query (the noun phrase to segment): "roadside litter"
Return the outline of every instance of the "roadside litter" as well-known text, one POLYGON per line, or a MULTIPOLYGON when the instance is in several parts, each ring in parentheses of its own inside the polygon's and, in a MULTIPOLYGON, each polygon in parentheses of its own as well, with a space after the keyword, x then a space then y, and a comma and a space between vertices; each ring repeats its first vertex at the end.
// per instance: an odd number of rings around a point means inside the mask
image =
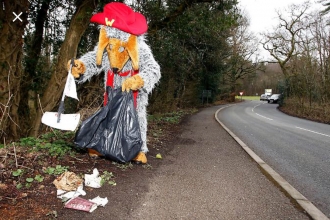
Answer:
POLYGON ((73 191, 77 190, 80 185, 82 185, 83 181, 81 178, 74 173, 72 172, 67 172, 69 171, 65 172, 53 181, 53 183, 56 187, 58 189, 66 191, 73 191))
MULTIPOLYGON (((57 189, 57 198, 62 199, 62 202, 64 202, 64 207, 67 208, 79 210, 88 212, 92 212, 99 206, 104 207, 108 202, 107 197, 103 198, 98 196, 92 199, 87 200, 80 197, 86 195, 86 193, 83 189, 83 179, 72 172, 67 171, 55 179, 53 182, 57 189)), ((99 175, 99 171, 94 167, 93 174, 85 174, 85 186, 96 188, 100 188, 102 179, 99 175)))
POLYGON ((88 212, 92 212, 97 208, 97 204, 88 200, 84 199, 80 197, 76 197, 69 200, 69 201, 65 203, 64 207, 67 208, 79 210, 88 212))
POLYGON ((97 169, 95 168, 94 167, 93 174, 85 174, 85 186, 88 186, 94 188, 100 188, 101 186, 101 179, 103 178, 99 177, 99 173, 97 169))
POLYGON ((106 198, 102 198, 98 196, 93 199, 91 199, 87 200, 80 197, 76 197, 71 199, 65 203, 64 207, 67 208, 79 210, 88 212, 92 212, 99 206, 103 206, 103 207, 108 203, 108 199, 106 198))
POLYGON ((107 197, 103 198, 102 198, 98 196, 93 199, 88 200, 97 204, 97 206, 101 206, 104 207, 108 202, 108 201, 107 197))
POLYGON ((80 185, 77 189, 76 191, 66 191, 59 189, 57 191, 57 198, 63 199, 61 200, 64 202, 72 198, 74 198, 80 196, 80 195, 85 196, 86 194, 86 193, 83 189, 83 185, 80 185))

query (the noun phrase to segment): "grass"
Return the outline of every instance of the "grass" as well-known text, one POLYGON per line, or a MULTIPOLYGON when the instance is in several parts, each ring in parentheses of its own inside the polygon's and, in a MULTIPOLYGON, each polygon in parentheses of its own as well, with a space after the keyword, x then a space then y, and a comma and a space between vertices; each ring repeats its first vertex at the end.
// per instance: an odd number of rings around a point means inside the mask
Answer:
POLYGON ((234 98, 241 100, 239 99, 248 100, 260 100, 260 96, 241 96, 243 97, 239 96, 237 96, 234 98))

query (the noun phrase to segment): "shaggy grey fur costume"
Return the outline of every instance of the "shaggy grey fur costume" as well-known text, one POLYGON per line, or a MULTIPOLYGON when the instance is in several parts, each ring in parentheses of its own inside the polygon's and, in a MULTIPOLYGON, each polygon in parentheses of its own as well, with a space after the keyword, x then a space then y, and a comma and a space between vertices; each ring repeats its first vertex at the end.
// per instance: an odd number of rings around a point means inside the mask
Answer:
MULTIPOLYGON (((145 153, 149 152, 148 151, 147 143, 147 113, 146 108, 148 104, 148 95, 159 81, 161 76, 160 71, 160 67, 153 57, 150 47, 146 44, 145 35, 137 36, 138 42, 139 64, 139 74, 144 81, 144 86, 139 91, 137 99, 137 108, 138 118, 140 126, 141 135, 143 142, 141 151, 145 153)), ((86 68, 83 78, 78 82, 81 83, 90 80, 92 76, 97 75, 104 71, 105 75, 104 81, 106 86, 107 74, 111 68, 108 56, 106 52, 103 53, 102 65, 99 67, 96 66, 96 59, 97 45, 93 51, 89 52, 78 59, 83 62, 86 68)), ((107 33, 107 37, 112 38, 116 38, 122 41, 128 41, 130 34, 117 29, 116 28, 100 25, 100 28, 104 27, 107 33)), ((121 86, 124 80, 130 76, 122 77, 116 74, 115 73, 114 80, 114 88, 122 87, 121 86)), ((130 59, 125 65, 121 72, 128 71, 133 69, 130 59)))

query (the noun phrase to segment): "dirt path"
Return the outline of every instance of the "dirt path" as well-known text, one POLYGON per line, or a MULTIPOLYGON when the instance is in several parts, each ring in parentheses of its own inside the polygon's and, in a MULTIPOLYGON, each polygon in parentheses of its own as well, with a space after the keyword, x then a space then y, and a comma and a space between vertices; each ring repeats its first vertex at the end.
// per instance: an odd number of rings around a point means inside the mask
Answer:
POLYGON ((115 187, 107 186, 95 190, 87 191, 87 198, 94 198, 95 196, 108 197, 109 201, 105 208, 100 207, 91 214, 73 210, 63 209, 58 214, 58 219, 122 219, 142 219, 146 220, 171 219, 254 219, 311 219, 300 209, 276 186, 262 173, 258 166, 241 148, 214 119, 214 113, 220 107, 208 107, 189 117, 181 126, 180 130, 165 149, 150 148, 149 162, 153 169, 140 167, 132 172, 128 172, 119 178, 115 187), (163 160, 156 160, 150 156, 159 151, 163 156, 163 160))

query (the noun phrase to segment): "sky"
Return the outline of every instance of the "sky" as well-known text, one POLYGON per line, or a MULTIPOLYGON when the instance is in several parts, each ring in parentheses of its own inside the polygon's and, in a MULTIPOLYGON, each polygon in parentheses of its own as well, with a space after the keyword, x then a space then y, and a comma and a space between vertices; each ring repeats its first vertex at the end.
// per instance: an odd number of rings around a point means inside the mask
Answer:
MULTIPOLYGON (((278 22, 276 10, 283 11, 288 8, 289 5, 294 4, 301 4, 305 2, 305 0, 239 0, 239 7, 245 11, 250 19, 250 28, 248 28, 258 36, 262 32, 271 31, 273 26, 275 26, 278 22)), ((314 8, 318 10, 323 10, 324 8, 321 3, 317 3, 317 0, 310 0, 310 1, 314 8)), ((264 51, 260 48, 261 55, 264 57, 268 55, 268 53, 264 51)))

